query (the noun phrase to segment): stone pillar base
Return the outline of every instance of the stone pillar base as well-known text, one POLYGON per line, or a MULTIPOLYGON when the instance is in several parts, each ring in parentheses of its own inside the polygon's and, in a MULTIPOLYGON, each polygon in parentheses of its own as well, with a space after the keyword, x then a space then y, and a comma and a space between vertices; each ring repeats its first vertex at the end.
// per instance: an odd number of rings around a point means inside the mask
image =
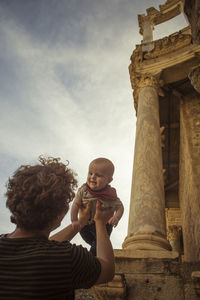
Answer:
POLYGON ((122 246, 123 249, 146 250, 164 250, 171 251, 171 246, 167 240, 163 237, 158 236, 151 234, 142 234, 138 235, 128 236, 123 243, 122 246))

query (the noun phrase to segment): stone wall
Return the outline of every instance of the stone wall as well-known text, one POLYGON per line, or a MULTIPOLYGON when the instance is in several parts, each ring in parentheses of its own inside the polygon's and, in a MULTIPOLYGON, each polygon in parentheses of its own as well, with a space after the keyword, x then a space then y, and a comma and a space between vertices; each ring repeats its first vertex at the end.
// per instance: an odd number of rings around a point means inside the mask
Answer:
POLYGON ((184 254, 183 243, 182 232, 182 228, 181 213, 179 208, 169 208, 171 209, 166 209, 166 215, 167 235, 167 239, 168 239, 173 251, 176 251, 180 254, 178 255, 182 255, 184 254))
POLYGON ((199 261, 200 257, 200 207, 200 99, 197 94, 195 96, 191 95, 181 100, 180 107, 180 164, 179 195, 182 217, 184 252, 184 259, 187 261, 199 261))
POLYGON ((171 209, 166 209, 166 219, 167 227, 172 226, 180 226, 182 225, 181 218, 181 213, 179 208, 169 208, 171 209))
POLYGON ((199 14, 200 6, 200 1, 198 0, 184 0, 184 11, 186 15, 191 26, 193 42, 199 45, 200 43, 200 12, 199 14))
POLYGON ((122 296, 121 289, 121 285, 111 282, 106 285, 100 285, 88 290, 84 289, 76 291, 76 300, 198 300, 200 295, 200 279, 198 270, 200 270, 200 263, 188 263, 186 262, 182 263, 176 258, 166 259, 168 258, 137 258, 135 254, 135 258, 116 257, 116 272, 123 275, 124 281, 124 287, 126 291, 122 296), (195 281, 194 278, 197 273, 198 275, 195 281))

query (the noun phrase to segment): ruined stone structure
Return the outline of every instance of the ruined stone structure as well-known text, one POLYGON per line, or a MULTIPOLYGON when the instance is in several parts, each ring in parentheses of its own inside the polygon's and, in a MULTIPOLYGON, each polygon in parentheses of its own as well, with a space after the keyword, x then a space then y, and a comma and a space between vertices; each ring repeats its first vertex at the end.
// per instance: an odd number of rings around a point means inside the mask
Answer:
POLYGON ((195 44, 199 45, 200 43, 200 1, 198 0, 185 0, 184 3, 184 12, 187 18, 189 23, 190 23, 192 36, 192 42, 195 44))
POLYGON ((114 280, 106 285, 94 286, 93 291, 96 299, 131 300, 195 300, 200 299, 200 33, 200 0, 167 0, 158 10, 152 7, 147 9, 147 14, 138 15, 140 33, 144 36, 141 44, 136 46, 131 57, 131 63, 129 69, 137 120, 132 185, 128 231, 121 249, 115 249, 116 273, 114 280), (188 20, 189 26, 181 30, 159 40, 153 41, 153 30, 155 26, 176 16, 183 12, 188 20))

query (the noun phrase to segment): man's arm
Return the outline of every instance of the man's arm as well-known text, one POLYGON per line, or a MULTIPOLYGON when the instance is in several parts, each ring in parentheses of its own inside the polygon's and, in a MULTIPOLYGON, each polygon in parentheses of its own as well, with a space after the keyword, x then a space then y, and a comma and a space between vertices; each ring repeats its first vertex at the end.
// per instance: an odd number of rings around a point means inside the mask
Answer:
POLYGON ((77 203, 76 198, 73 202, 71 209, 71 222, 79 220, 78 219, 78 213, 80 206, 78 202, 77 203))
POLYGON ((78 229, 74 229, 71 223, 70 225, 66 227, 60 231, 53 235, 48 239, 53 240, 55 240, 59 242, 68 241, 70 241, 79 231, 78 229))
MULTIPOLYGON (((66 240, 69 241, 79 232, 79 229, 73 227, 71 223, 70 225, 69 225, 60 231, 49 238, 51 240, 55 240, 59 242, 66 241, 66 240)), ((80 225, 80 229, 81 229, 87 224, 90 214, 91 205, 89 204, 87 204, 86 208, 80 208, 79 211, 79 218, 78 220, 80 225)))
POLYGON ((101 203, 97 202, 96 209, 96 213, 94 218, 96 225, 96 229, 97 251, 97 257, 101 264, 101 272, 99 277, 95 284, 98 284, 107 282, 112 280, 114 276, 115 269, 114 260, 114 255, 112 245, 110 240, 106 229, 106 225, 113 213, 113 210, 109 209, 110 210, 101 210, 100 208, 100 204, 101 203))
POLYGON ((76 199, 76 197, 72 205, 71 212, 71 218, 72 226, 77 232, 81 230, 80 223, 78 219, 78 213, 80 208, 80 204, 79 203, 76 199))

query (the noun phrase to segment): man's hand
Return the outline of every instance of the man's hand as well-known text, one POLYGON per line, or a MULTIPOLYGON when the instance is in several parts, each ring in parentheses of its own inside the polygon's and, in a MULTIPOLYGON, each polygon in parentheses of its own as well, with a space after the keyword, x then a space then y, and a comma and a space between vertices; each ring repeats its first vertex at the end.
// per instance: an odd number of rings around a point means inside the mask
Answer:
POLYGON ((78 220, 76 221, 72 221, 72 228, 76 231, 80 231, 81 230, 81 226, 79 221, 78 220))
POLYGON ((78 220, 80 225, 82 226, 80 227, 84 227, 87 224, 90 217, 91 205, 90 201, 89 203, 87 203, 86 207, 83 207, 79 208, 79 220, 78 220))
POLYGON ((112 208, 106 209, 101 209, 101 207, 100 202, 97 202, 96 207, 96 212, 94 217, 96 228, 97 253, 97 257, 101 264, 101 273, 97 281, 96 280, 96 284, 104 283, 112 280, 115 272, 114 255, 111 242, 109 238, 108 233, 106 229, 106 225, 111 217, 112 217, 114 212, 112 208))

